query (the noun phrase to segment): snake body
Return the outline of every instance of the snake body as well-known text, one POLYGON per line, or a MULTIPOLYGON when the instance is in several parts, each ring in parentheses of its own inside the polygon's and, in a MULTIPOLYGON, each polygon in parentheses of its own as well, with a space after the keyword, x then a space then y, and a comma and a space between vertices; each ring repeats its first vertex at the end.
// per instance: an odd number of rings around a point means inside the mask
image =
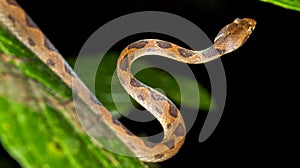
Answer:
POLYGON ((198 64, 210 61, 235 50, 244 44, 253 30, 256 24, 254 20, 249 18, 237 19, 223 28, 216 37, 214 44, 206 49, 199 51, 189 50, 169 42, 155 39, 146 39, 135 42, 127 46, 121 53, 117 63, 117 73, 121 84, 129 94, 133 98, 155 116, 162 126, 164 131, 164 139, 159 143, 153 143, 136 136, 123 126, 119 121, 112 117, 110 113, 92 93, 80 79, 50 42, 36 25, 18 4, 13 0, 0 0, 0 21, 1 25, 13 34, 41 60, 56 74, 89 106, 92 111, 101 116, 101 118, 115 133, 118 137, 140 160, 148 162, 156 162, 163 161, 175 155, 183 144, 186 133, 184 121, 177 107, 167 98, 159 92, 145 85, 136 79, 131 73, 130 68, 133 62, 140 57, 147 55, 158 55, 182 62, 193 64, 198 64))

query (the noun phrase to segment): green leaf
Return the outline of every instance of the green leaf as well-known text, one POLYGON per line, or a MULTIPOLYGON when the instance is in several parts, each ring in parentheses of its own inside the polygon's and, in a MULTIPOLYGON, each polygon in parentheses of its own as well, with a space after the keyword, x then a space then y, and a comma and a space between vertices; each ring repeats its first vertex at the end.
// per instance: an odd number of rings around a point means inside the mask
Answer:
MULTIPOLYGON (((11 35, 7 31, 0 27, 0 125, 0 139, 1 143, 11 156, 17 160, 22 167, 73 167, 77 168, 96 167, 145 167, 145 165, 135 158, 122 156, 97 147, 83 131, 81 126, 78 120, 73 106, 70 102, 72 94, 70 89, 38 59, 11 35)), ((125 146, 118 141, 107 139, 106 142, 113 146, 125 146)))
POLYGON ((300 0, 261 0, 261 1, 274 4, 275 5, 288 9, 299 11, 300 11, 300 0))

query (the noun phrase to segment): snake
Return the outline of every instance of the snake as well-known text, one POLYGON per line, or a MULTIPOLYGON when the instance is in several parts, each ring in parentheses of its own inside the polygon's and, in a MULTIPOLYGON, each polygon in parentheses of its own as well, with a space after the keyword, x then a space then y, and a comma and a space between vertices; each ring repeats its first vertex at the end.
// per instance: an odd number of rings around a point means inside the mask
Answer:
POLYGON ((190 50, 167 41, 156 39, 145 39, 139 40, 128 45, 121 53, 117 61, 116 71, 121 84, 131 97, 134 99, 155 117, 160 123, 164 131, 164 137, 160 142, 156 143, 147 140, 135 135, 129 130, 118 120, 111 115, 111 114, 88 88, 80 79, 61 55, 27 14, 14 0, 0 0, 0 22, 2 26, 10 32, 31 51, 45 64, 67 85, 73 90, 79 98, 83 100, 94 113, 101 117, 103 121, 117 136, 141 161, 148 162, 160 162, 169 159, 177 153, 183 144, 185 139, 186 133, 185 123, 181 114, 177 107, 164 95, 156 90, 142 83, 132 75, 130 68, 133 62, 142 56, 151 55, 166 57, 178 61, 190 64, 199 64, 208 62, 216 59, 237 49, 243 45, 254 29, 256 25, 256 21, 250 18, 236 19, 220 30, 215 39, 213 44, 207 48, 200 51, 190 50))

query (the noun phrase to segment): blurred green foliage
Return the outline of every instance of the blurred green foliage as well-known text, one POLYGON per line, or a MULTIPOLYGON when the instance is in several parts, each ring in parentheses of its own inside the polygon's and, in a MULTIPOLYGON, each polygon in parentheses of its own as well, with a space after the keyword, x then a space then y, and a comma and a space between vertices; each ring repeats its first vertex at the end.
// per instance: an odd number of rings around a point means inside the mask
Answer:
POLYGON ((300 0, 261 0, 261 1, 274 4, 275 5, 288 9, 299 11, 300 11, 300 0))

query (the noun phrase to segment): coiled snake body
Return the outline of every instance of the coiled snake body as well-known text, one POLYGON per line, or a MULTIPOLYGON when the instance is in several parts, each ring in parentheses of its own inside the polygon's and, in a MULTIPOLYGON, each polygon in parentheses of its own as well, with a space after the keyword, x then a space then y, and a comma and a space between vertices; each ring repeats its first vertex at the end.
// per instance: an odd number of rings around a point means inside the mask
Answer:
POLYGON ((144 55, 158 55, 179 61, 192 64, 198 64, 208 62, 237 49, 246 41, 257 23, 251 18, 237 19, 223 28, 216 37, 213 45, 206 49, 199 51, 189 50, 163 40, 151 39, 140 40, 129 45, 122 51, 117 62, 117 72, 120 82, 127 92, 139 103, 155 116, 162 126, 164 130, 164 139, 159 143, 152 143, 136 136, 124 127, 118 120, 114 119, 107 109, 102 105, 79 78, 40 30, 18 4, 13 0, 0 0, 0 21, 2 26, 7 29, 13 34, 67 84, 71 88, 75 91, 80 98, 90 107, 92 111, 101 116, 104 122, 113 130, 123 143, 129 147, 140 160, 148 162, 156 162, 165 160, 176 154, 184 142, 186 131, 183 119, 179 111, 171 101, 159 92, 143 84, 133 77, 130 71, 130 68, 133 61, 144 55))

